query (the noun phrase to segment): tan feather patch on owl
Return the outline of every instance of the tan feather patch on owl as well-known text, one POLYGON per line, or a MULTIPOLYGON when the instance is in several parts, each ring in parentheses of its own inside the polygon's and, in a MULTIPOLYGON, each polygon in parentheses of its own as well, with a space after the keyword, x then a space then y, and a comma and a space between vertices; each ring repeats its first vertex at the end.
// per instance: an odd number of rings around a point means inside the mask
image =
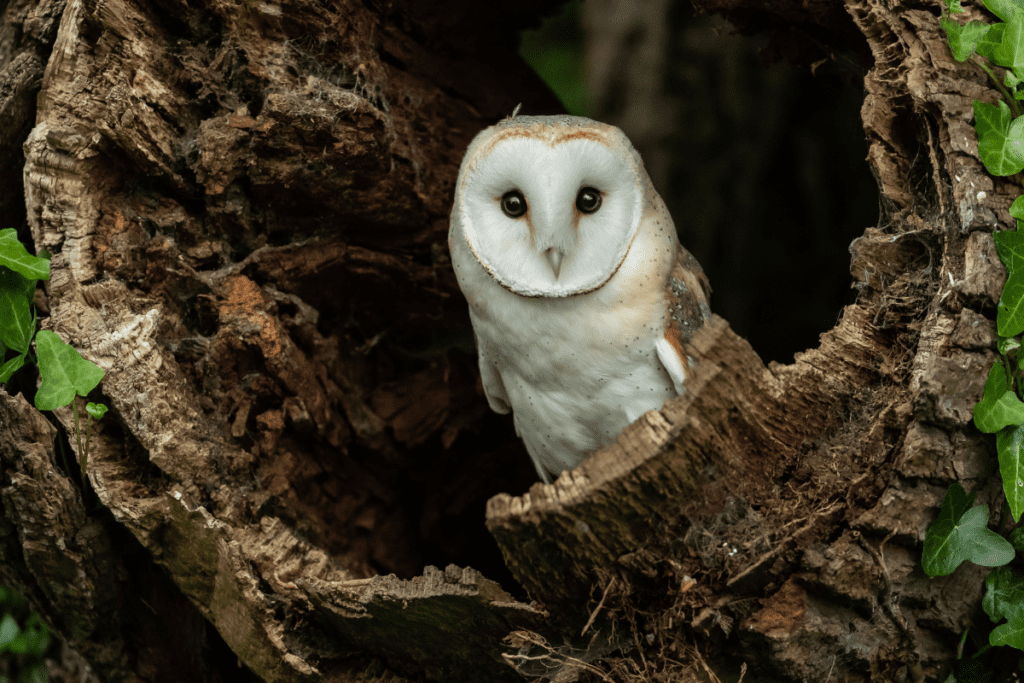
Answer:
POLYGON ((683 348, 683 341, 682 334, 673 320, 666 329, 664 337, 678 357, 686 373, 690 370, 690 365, 688 361, 687 356, 683 348))
POLYGON ((666 334, 666 338, 679 352, 683 359, 682 343, 688 342, 696 331, 710 319, 709 299, 711 288, 707 278, 699 264, 689 252, 680 245, 677 250, 675 262, 670 273, 666 289, 666 296, 670 320, 666 334), (673 341, 678 336, 678 342, 673 341))
POLYGON ((579 129, 561 135, 551 141, 552 146, 573 140, 584 139, 590 140, 608 145, 605 135, 601 132, 591 129, 579 128, 579 129))
POLYGON ((544 141, 551 147, 574 140, 590 140, 609 147, 613 146, 608 135, 614 128, 595 122, 595 125, 585 127, 558 127, 542 124, 535 124, 523 127, 512 127, 495 132, 480 151, 479 157, 484 158, 502 141, 514 138, 525 138, 544 141))

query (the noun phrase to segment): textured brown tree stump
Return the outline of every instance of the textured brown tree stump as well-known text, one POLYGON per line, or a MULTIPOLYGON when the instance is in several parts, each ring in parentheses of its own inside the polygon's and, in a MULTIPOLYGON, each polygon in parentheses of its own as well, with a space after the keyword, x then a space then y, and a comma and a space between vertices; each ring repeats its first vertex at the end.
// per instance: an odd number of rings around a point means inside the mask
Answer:
POLYGON ((697 360, 694 376, 687 380, 687 394, 667 403, 662 410, 649 412, 625 430, 616 443, 600 451, 552 485, 535 484, 529 493, 517 498, 502 493, 490 501, 487 524, 502 547, 508 563, 529 594, 544 603, 585 606, 596 575, 658 535, 658 528, 686 517, 717 513, 728 497, 749 494, 743 489, 759 485, 760 473, 770 471, 792 450, 784 438, 803 440, 819 432, 812 415, 798 416, 779 402, 785 386, 765 368, 748 344, 733 333, 723 319, 717 317, 695 336, 687 353, 697 360), (710 469, 715 473, 712 483, 703 474, 710 469))

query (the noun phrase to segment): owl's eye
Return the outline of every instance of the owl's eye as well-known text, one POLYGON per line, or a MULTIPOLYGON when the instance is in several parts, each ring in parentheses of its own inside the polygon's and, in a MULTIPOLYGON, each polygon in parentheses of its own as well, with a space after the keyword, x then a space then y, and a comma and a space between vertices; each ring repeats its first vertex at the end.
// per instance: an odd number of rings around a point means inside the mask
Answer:
POLYGON ((591 214, 595 212, 600 208, 602 201, 601 193, 597 190, 591 187, 584 187, 579 192, 576 199, 576 208, 581 212, 585 214, 591 214))
POLYGON ((511 190, 503 195, 500 202, 502 211, 510 218, 516 219, 524 215, 527 210, 527 205, 524 195, 518 190, 511 190))

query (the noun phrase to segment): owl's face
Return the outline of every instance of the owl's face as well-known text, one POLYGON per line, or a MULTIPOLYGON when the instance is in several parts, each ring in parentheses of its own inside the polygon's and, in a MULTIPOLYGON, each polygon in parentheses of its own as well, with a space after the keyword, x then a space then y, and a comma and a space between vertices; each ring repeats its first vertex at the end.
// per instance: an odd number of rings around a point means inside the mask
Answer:
POLYGON ((620 267, 640 224, 648 180, 636 152, 618 128, 583 118, 563 116, 539 117, 520 116, 505 120, 479 134, 467 150, 459 175, 452 214, 452 239, 463 238, 484 269, 506 289, 527 297, 564 297, 591 291, 604 285, 620 267))

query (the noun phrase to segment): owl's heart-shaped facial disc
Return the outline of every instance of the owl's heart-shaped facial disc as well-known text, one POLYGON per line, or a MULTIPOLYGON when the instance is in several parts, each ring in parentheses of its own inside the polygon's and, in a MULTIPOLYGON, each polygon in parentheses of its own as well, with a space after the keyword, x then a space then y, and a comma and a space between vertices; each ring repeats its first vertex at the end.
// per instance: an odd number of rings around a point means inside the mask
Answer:
POLYGON ((640 159, 618 129, 585 119, 566 117, 519 117, 510 120, 516 125, 498 125, 478 137, 470 147, 458 181, 453 218, 477 261, 506 289, 527 297, 564 297, 595 290, 610 280, 622 263, 639 226, 644 198, 640 159))

